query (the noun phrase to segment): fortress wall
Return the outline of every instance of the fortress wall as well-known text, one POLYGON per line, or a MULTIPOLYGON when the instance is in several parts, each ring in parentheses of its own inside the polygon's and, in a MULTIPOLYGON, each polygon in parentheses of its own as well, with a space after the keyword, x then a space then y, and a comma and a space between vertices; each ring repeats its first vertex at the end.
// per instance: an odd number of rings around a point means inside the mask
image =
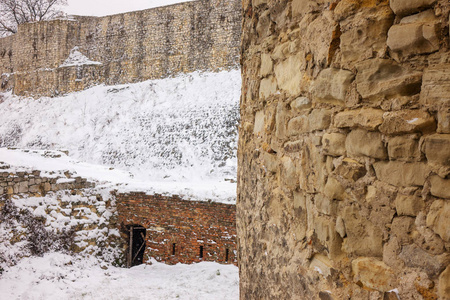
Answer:
POLYGON ((243 88, 241 102, 241 122, 239 134, 237 220, 241 299, 450 299, 450 126, 450 97, 449 2, 441 0, 342 1, 310 0, 244 0, 242 55, 243 88))
POLYGON ((0 54, 12 47, 12 55, 10 61, 6 58, 2 58, 1 73, 13 73, 15 80, 9 87, 14 86, 14 93, 21 95, 51 95, 79 90, 98 83, 115 84, 135 82, 151 79, 163 78, 181 73, 197 71, 218 71, 222 69, 238 68, 239 62, 240 28, 241 24, 240 1, 232 0, 224 1, 210 0, 203 0, 98 18, 94 17, 76 17, 72 20, 58 20, 20 25, 17 35, 0 40, 0 54), (67 58, 74 47, 79 47, 80 52, 92 61, 101 62, 102 66, 92 74, 91 66, 72 66, 70 71, 58 68, 67 58))

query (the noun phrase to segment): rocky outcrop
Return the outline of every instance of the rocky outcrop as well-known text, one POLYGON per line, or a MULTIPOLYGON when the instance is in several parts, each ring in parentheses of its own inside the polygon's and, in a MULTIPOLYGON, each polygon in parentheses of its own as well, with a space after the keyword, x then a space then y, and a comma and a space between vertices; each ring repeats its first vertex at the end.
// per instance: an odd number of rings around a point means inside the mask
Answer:
POLYGON ((448 299, 448 286, 450 254, 449 234, 450 172, 450 129, 449 20, 450 4, 443 0, 401 0, 381 1, 243 0, 244 17, 242 40, 242 58, 243 81, 240 128, 237 214, 241 299, 398 299, 448 299))

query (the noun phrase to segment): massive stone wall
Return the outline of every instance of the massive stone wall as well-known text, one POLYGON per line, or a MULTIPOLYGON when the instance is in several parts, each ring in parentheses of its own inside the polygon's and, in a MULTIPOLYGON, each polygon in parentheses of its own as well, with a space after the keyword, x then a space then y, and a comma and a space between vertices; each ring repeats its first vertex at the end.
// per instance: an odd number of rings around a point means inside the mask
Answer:
POLYGON ((82 89, 99 83, 114 84, 135 82, 151 79, 163 78, 181 73, 197 71, 215 71, 239 67, 239 53, 241 18, 240 9, 241 3, 237 0, 200 0, 146 10, 103 17, 74 17, 68 20, 58 20, 26 24, 21 25, 15 35, 0 40, 0 74, 2 74, 2 90, 13 89, 16 95, 53 95, 82 89), (87 61, 76 64, 64 64, 76 46, 87 61))
POLYGON ((128 194, 117 194, 118 221, 121 226, 125 241, 129 239, 129 226, 139 225, 146 229, 144 258, 143 262, 149 262, 151 258, 171 264, 182 263, 191 263, 203 261, 211 261, 237 264, 236 245, 236 205, 211 202, 204 202, 183 200, 177 196, 149 195, 142 193, 130 193, 128 194))
POLYGON ((450 95, 449 2, 445 0, 343 0, 339 1, 285 0, 243 0, 242 68, 243 80, 240 127, 237 214, 241 299, 397 299, 396 292, 401 299, 450 299, 450 224, 450 95))

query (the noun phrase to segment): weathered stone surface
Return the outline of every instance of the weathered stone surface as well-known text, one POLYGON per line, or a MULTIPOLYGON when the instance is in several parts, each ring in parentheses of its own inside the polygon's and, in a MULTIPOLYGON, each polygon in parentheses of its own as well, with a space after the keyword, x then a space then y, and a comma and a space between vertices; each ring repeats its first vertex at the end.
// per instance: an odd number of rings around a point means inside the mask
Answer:
POLYGON ((282 174, 283 181, 286 185, 287 187, 291 189, 295 189, 297 187, 298 183, 298 177, 296 172, 296 168, 294 162, 291 158, 285 156, 281 159, 281 163, 283 167, 282 174))
POLYGON ((291 108, 296 111, 299 112, 303 110, 308 109, 311 107, 311 102, 308 98, 304 97, 298 97, 290 103, 291 108))
POLYGON ((295 17, 300 16, 313 11, 317 11, 319 9, 319 5, 324 3, 324 0, 312 1, 314 0, 293 0, 291 6, 292 4, 292 13, 293 17, 295 17))
POLYGON ((345 189, 339 181, 338 181, 334 178, 330 176, 328 179, 326 184, 324 188, 324 193, 329 199, 344 200, 345 198, 345 189))
POLYGON ((272 76, 269 77, 264 79, 263 79, 260 84, 259 97, 262 99, 264 99, 270 96, 275 94, 277 91, 277 84, 275 78, 272 76))
POLYGON ((430 170, 426 163, 406 163, 395 161, 391 161, 389 162, 377 162, 373 164, 377 178, 382 181, 391 184, 398 186, 423 186, 425 182, 426 178, 430 171, 430 170))
POLYGON ((330 68, 322 71, 319 75, 315 83, 313 90, 313 96, 316 101, 333 102, 339 101, 343 102, 345 100, 345 96, 355 76, 352 72, 345 70, 330 68))
POLYGON ((278 171, 279 161, 276 155, 275 155, 268 153, 265 152, 263 155, 263 163, 269 172, 275 173, 278 171))
POLYGON ((322 139, 323 147, 324 154, 334 156, 340 156, 345 155, 346 151, 345 147, 346 135, 339 133, 329 133, 331 134, 325 133, 322 139))
POLYGON ((426 225, 429 227, 445 241, 448 242, 450 241, 450 229, 449 225, 450 219, 450 202, 447 200, 437 200, 433 202, 433 203, 427 216, 426 225))
POLYGON ((279 87, 283 90, 292 95, 296 95, 300 93, 301 89, 300 88, 300 82, 302 77, 301 66, 301 60, 299 56, 291 56, 283 61, 278 63, 274 68, 277 81, 279 87))
POLYGON ((354 280, 356 282, 360 281, 364 286, 368 288, 373 289, 384 292, 394 289, 397 285, 397 280, 394 271, 388 266, 383 262, 373 258, 366 257, 362 257, 352 261, 352 270, 355 275, 354 280))
POLYGON ((450 199, 450 179, 444 179, 439 176, 433 176, 431 177, 430 178, 431 190, 431 194, 438 197, 450 199))
POLYGON ((370 132, 360 129, 356 129, 351 132, 347 137, 345 145, 346 145, 346 150, 349 156, 366 156, 381 159, 387 159, 387 153, 386 148, 381 138, 381 134, 374 132, 370 132))
POLYGON ((359 126, 360 127, 369 130, 374 130, 378 128, 378 126, 382 124, 383 120, 383 116, 384 112, 382 110, 370 108, 362 108, 364 109, 353 110, 341 112, 337 114, 334 119, 334 123, 336 127, 342 128, 359 126))
POLYGON ((437 132, 440 133, 450 133, 450 112, 446 111, 439 111, 437 115, 438 125, 437 132))
POLYGON ((391 235, 395 236, 401 245, 406 244, 410 244, 411 242, 412 236, 411 238, 411 233, 414 227, 414 219, 410 217, 404 217, 406 216, 402 217, 397 217, 393 219, 391 226, 391 235))
POLYGON ((264 122, 265 117, 264 112, 262 109, 261 111, 259 111, 255 114, 254 127, 253 133, 259 135, 263 133, 264 132, 264 128, 265 120, 264 122))
POLYGON ((355 182, 356 181, 367 173, 365 166, 354 160, 350 158, 346 158, 342 160, 342 161, 337 167, 336 165, 335 174, 347 180, 355 182))
POLYGON ((396 63, 386 59, 380 59, 371 59, 357 64, 356 67, 358 71, 356 78, 357 90, 364 99, 373 100, 377 100, 382 97, 405 96, 413 95, 419 93, 422 81, 422 73, 409 70, 396 63))
POLYGON ((408 267, 415 268, 419 268, 427 273, 430 277, 434 277, 438 275, 445 267, 442 261, 441 261, 434 256, 429 254, 425 251, 420 248, 416 245, 407 245, 403 246, 400 255, 399 253, 399 258, 403 260, 408 267))
MULTIPOLYGON (((319 217, 314 218, 314 230, 320 242, 328 249, 327 254, 328 258, 334 259, 340 255, 341 250, 342 240, 338 233, 336 232, 335 227, 335 222, 325 217, 319 217)), ((332 209, 330 206, 326 209, 332 209)))
POLYGON ((398 194, 398 195, 395 200, 395 204, 397 213, 400 216, 404 215, 407 216, 417 216, 417 214, 421 211, 422 211, 425 206, 425 204, 424 200, 420 197, 413 195, 404 195, 398 194))
POLYGON ((446 266, 448 267, 443 271, 439 277, 438 290, 438 292, 440 299, 445 299, 445 300, 449 299, 450 291, 450 266, 446 266))
POLYGON ((435 134, 426 137, 423 144, 423 150, 425 154, 427 159, 430 163, 445 166, 450 166, 450 134, 435 134))
POLYGON ((416 13, 429 7, 433 5, 436 1, 437 0, 391 0, 390 5, 395 14, 402 16, 408 15, 411 14, 416 13))
POLYGON ((272 74, 273 64, 270 54, 261 54, 261 63, 260 72, 260 76, 266 76, 272 74))
POLYGON ((428 68, 424 70, 422 86, 420 96, 420 102, 425 105, 430 105, 434 108, 445 107, 447 108, 450 107, 450 74, 448 71, 450 67, 450 64, 446 64, 442 63, 444 64, 433 65, 428 68))
MULTIPOLYGON (((360 8, 356 14, 341 21, 340 25, 342 33, 340 37, 340 47, 342 55, 342 62, 349 63, 359 61, 381 55, 386 51, 386 45, 387 33, 393 22, 394 16, 390 8, 384 3, 379 5, 375 11, 372 5, 364 3, 364 8, 360 8)), ((341 1, 336 8, 335 13, 340 20, 344 14, 349 14, 351 10, 356 11, 356 8, 361 5, 361 1, 341 1), (347 12, 338 10, 344 6, 347 6, 347 12)))
POLYGON ((287 131, 288 135, 295 135, 314 131, 327 129, 331 123, 331 111, 327 109, 320 109, 318 110, 314 110, 311 114, 307 115, 302 115, 291 119, 288 123, 287 131))
POLYGON ((439 29, 438 24, 434 16, 434 12, 430 11, 426 11, 418 15, 423 15, 423 17, 419 16, 412 19, 405 18, 400 24, 391 27, 388 33, 387 46, 393 51, 394 57, 398 60, 414 55, 434 52, 439 50, 440 43, 440 39, 438 35, 439 29))
POLYGON ((418 140, 415 140, 410 137, 406 136, 398 136, 393 138, 389 139, 388 144, 388 152, 390 160, 411 161, 416 161, 420 160, 422 155, 420 151, 419 144, 418 140))
POLYGON ((356 205, 352 205, 344 208, 344 209, 341 215, 345 225, 347 237, 345 238, 341 249, 346 252, 361 256, 365 256, 382 257, 382 250, 383 238, 382 231, 360 214, 360 208, 356 205))
POLYGON ((436 128, 436 123, 435 119, 426 112, 418 110, 404 110, 402 111, 388 112, 383 115, 384 122, 379 128, 382 133, 389 134, 397 134, 417 132, 425 132, 433 130, 436 128))

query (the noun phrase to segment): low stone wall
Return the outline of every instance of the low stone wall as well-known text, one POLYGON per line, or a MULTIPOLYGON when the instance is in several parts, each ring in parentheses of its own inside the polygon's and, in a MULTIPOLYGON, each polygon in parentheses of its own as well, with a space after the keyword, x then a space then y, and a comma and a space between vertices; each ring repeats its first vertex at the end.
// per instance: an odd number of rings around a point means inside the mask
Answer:
POLYGON ((2 165, 4 169, 0 171, 0 217, 2 221, 0 239, 3 245, 0 249, 0 265, 9 265, 18 261, 21 257, 33 255, 40 255, 48 251, 63 250, 79 253, 93 254, 110 262, 121 263, 121 238, 116 224, 115 201, 113 196, 109 192, 94 188, 95 184, 80 177, 71 177, 68 172, 63 178, 55 174, 48 177, 42 176, 40 171, 13 171, 2 165), (2 252, 5 248, 9 251, 2 252))
POLYGON ((396 292, 401 299, 449 299, 450 291, 450 76, 449 21, 450 3, 446 0, 337 1, 281 0, 244 0, 242 55, 243 82, 238 160, 238 189, 237 210, 241 299, 397 299, 396 292))
POLYGON ((151 258, 170 264, 183 263, 191 263, 203 261, 213 261, 221 263, 230 263, 237 264, 236 247, 236 218, 235 205, 210 202, 203 202, 182 200, 179 196, 147 195, 143 193, 131 193, 127 194, 117 194, 118 221, 121 226, 124 239, 128 240, 127 225, 140 225, 146 229, 146 241, 144 257, 144 264, 151 258), (203 258, 200 258, 200 246, 203 250, 203 258))

